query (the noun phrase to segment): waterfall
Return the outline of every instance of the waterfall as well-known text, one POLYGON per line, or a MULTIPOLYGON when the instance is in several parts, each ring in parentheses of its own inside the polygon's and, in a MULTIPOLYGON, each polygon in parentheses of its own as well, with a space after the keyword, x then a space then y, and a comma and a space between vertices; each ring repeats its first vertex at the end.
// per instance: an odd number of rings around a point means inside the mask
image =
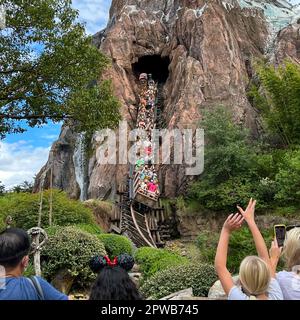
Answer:
POLYGON ((87 200, 88 180, 88 170, 86 153, 85 140, 85 133, 80 133, 77 137, 75 145, 75 148, 73 156, 73 161, 74 163, 76 180, 79 186, 80 190, 80 200, 83 201, 87 200))

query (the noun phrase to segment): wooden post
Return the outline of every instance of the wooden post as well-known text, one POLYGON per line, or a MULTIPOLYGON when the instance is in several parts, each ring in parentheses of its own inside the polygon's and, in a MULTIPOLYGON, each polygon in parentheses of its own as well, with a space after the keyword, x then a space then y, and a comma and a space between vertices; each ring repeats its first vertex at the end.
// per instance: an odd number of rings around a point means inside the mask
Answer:
POLYGON ((32 246, 32 253, 34 257, 34 267, 36 276, 41 276, 40 254, 43 246, 46 242, 48 238, 47 234, 43 229, 38 227, 35 227, 28 230, 29 237, 30 236, 31 236, 32 242, 31 246, 32 246), (41 240, 41 235, 43 238, 42 242, 41 240))
POLYGON ((39 242, 39 238, 40 234, 38 232, 37 234, 32 236, 32 241, 36 243, 37 248, 33 255, 34 255, 34 265, 35 275, 37 276, 41 276, 40 256, 39 242))
POLYGON ((53 164, 51 165, 50 176, 50 191, 49 208, 49 225, 51 228, 52 224, 52 220, 53 204, 53 164))

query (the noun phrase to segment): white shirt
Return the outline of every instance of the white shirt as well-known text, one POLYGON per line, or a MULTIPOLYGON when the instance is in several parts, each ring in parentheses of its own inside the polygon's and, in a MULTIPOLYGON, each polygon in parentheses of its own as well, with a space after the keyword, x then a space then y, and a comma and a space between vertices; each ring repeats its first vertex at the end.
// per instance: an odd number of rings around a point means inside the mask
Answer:
POLYGON ((298 275, 294 272, 282 271, 276 274, 276 278, 278 281, 283 293, 284 300, 300 300, 300 275, 298 275))
MULTIPOLYGON (((277 280, 274 278, 272 278, 270 282, 270 283, 267 294, 268 296, 268 300, 283 300, 283 296, 282 291, 277 280)), ((239 287, 235 286, 230 290, 228 297, 228 300, 250 300, 250 297, 245 294, 239 287)))

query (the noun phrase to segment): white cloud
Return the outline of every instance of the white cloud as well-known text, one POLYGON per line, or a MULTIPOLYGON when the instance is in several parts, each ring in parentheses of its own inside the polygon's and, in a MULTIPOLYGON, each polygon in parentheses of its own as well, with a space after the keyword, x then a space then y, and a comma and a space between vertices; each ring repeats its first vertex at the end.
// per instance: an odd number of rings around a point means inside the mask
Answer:
POLYGON ((99 31, 106 27, 108 21, 109 15, 109 9, 111 4, 111 0, 73 0, 73 7, 79 10, 80 20, 86 23, 86 29, 88 34, 94 34, 99 31))
POLYGON ((26 180, 28 181, 32 181, 34 176, 47 161, 50 149, 49 147, 35 147, 31 145, 26 141, 20 141, 16 143, 10 143, 0 142, 0 181, 9 189, 16 185, 21 183, 26 180))
POLYGON ((51 140, 51 143, 59 137, 55 134, 44 134, 46 135, 42 135, 42 138, 47 140, 51 140))

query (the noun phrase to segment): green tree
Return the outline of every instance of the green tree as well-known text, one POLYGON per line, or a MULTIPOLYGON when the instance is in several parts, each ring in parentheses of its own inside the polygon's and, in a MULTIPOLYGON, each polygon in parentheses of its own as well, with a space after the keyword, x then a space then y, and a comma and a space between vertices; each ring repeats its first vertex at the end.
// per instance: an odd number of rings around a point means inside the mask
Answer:
POLYGON ((23 132, 25 123, 31 127, 42 125, 50 121, 59 122, 63 120, 75 124, 78 131, 88 131, 92 132, 98 129, 115 126, 119 119, 119 101, 113 96, 111 84, 109 80, 98 81, 109 63, 108 59, 93 46, 90 37, 86 35, 84 25, 78 22, 78 12, 71 7, 71 0, 0 0, 0 4, 5 3, 6 13, 6 27, 0 33, 0 139, 8 133, 23 132))
POLYGON ((253 193, 252 179, 256 176, 255 169, 255 147, 249 143, 247 131, 233 122, 231 113, 223 107, 218 107, 213 110, 210 110, 204 114, 204 118, 201 124, 205 131, 206 146, 205 149, 205 168, 203 173, 198 180, 191 185, 190 192, 191 197, 196 198, 203 205, 208 208, 216 210, 229 209, 233 209, 236 203, 246 204, 244 203, 253 193))
POLYGON ((285 61, 282 65, 276 67, 262 63, 258 63, 256 68, 260 81, 260 86, 256 84, 253 84, 248 94, 254 105, 262 111, 263 117, 272 133, 280 136, 285 145, 296 144, 300 144, 300 66, 297 64, 290 61, 285 61))
POLYGON ((289 151, 286 153, 283 159, 278 173, 277 173, 275 181, 276 181, 278 190, 275 197, 279 201, 283 204, 295 204, 299 205, 300 201, 300 149, 298 149, 289 151))
POLYGON ((32 193, 33 189, 33 183, 31 182, 25 181, 21 184, 13 187, 11 191, 17 193, 25 192, 26 193, 32 193))
POLYGON ((5 184, 4 186, 0 180, 0 196, 3 196, 5 192, 5 184))

